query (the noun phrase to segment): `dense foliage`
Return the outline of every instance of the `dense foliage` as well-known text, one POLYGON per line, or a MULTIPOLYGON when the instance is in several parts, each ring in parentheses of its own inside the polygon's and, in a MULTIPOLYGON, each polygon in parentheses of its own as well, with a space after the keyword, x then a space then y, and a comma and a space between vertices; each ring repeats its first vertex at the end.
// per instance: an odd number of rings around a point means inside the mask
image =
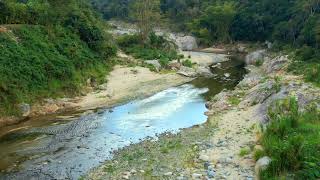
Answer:
POLYGON ((43 0, 39 1, 31 0, 20 1, 16 0, 5 0, 0 2, 0 40, 0 114, 10 114, 14 113, 16 104, 23 102, 31 102, 38 98, 60 96, 66 93, 73 94, 78 92, 79 88, 86 78, 93 77, 99 77, 111 68, 107 60, 116 53, 116 49, 112 44, 109 35, 105 33, 104 25, 97 15, 85 1, 66 0, 43 0))
POLYGON ((150 60, 159 59, 159 60, 162 65, 166 65, 169 61, 173 60, 178 59, 180 58, 176 50, 176 45, 172 42, 168 41, 165 37, 161 36, 157 36, 155 33, 151 33, 148 38, 147 41, 141 41, 141 37, 138 35, 128 35, 120 36, 117 40, 118 44, 120 47, 122 49, 127 53, 132 55, 133 57, 144 60, 150 60))
POLYGON ((300 112, 298 109, 297 99, 292 98, 277 102, 277 106, 273 106, 269 113, 271 121, 264 133, 261 142, 265 149, 264 152, 259 152, 260 156, 266 155, 272 158, 271 163, 267 170, 261 173, 263 179, 316 179, 320 178, 320 148, 319 144, 320 140, 320 113, 318 109, 312 105, 304 112, 300 112))
MULTIPOLYGON (((307 80, 314 82, 319 85, 320 80, 319 77, 320 71, 319 67, 320 59, 320 0, 248 0, 244 1, 232 0, 161 0, 160 5, 162 20, 168 21, 171 28, 181 31, 187 31, 197 36, 202 44, 207 45, 211 45, 214 43, 223 43, 235 41, 264 41, 268 40, 274 43, 275 50, 289 49, 298 49, 295 61, 290 69, 299 74, 304 74, 307 80)), ((103 3, 105 0, 93 0, 96 7, 103 7, 98 9, 107 14, 106 18, 118 18, 132 21, 132 17, 128 15, 130 11, 130 6, 136 0, 124 0, 120 3, 116 0, 109 0, 110 3, 103 3), (117 3, 117 13, 112 12, 110 8, 117 3)))

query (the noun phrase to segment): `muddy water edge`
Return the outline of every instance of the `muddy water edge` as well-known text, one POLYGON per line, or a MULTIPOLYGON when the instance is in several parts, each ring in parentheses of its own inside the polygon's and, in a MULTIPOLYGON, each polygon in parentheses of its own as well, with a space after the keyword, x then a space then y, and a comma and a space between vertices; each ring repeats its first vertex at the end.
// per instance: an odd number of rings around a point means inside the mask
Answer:
POLYGON ((74 114, 66 116, 54 116, 31 120, 17 126, 11 127, 1 130, 0 139, 0 179, 76 179, 85 174, 92 168, 98 166, 112 157, 113 152, 128 145, 138 143, 147 138, 156 138, 161 134, 167 132, 177 133, 182 129, 205 123, 207 118, 204 114, 206 110, 205 105, 206 100, 225 89, 231 89, 235 87, 242 78, 245 73, 243 56, 232 56, 230 61, 221 63, 221 67, 211 69, 216 76, 212 78, 198 78, 192 82, 178 87, 173 87, 149 97, 129 102, 123 105, 112 108, 98 109, 93 113, 87 114, 74 114))

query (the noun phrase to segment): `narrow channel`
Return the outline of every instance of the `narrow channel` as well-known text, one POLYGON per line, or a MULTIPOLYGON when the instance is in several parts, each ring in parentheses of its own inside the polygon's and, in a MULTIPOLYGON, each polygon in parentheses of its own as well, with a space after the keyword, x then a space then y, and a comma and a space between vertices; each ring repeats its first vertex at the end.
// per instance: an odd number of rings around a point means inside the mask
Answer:
POLYGON ((95 112, 75 118, 63 121, 54 121, 50 120, 51 124, 36 124, 32 125, 28 128, 8 134, 0 138, 0 149, 5 150, 0 152, 0 179, 76 179, 85 174, 91 169, 100 165, 106 160, 112 158, 112 152, 120 148, 123 148, 133 143, 138 143, 145 139, 150 138, 156 140, 158 136, 164 133, 177 133, 182 129, 205 123, 208 118, 203 114, 206 112, 205 103, 209 98, 225 89, 233 89, 242 78, 245 72, 243 61, 237 55, 229 61, 221 63, 221 67, 211 69, 216 76, 211 78, 198 78, 192 82, 177 87, 173 87, 146 98, 132 101, 126 104, 109 109, 100 109, 95 112))

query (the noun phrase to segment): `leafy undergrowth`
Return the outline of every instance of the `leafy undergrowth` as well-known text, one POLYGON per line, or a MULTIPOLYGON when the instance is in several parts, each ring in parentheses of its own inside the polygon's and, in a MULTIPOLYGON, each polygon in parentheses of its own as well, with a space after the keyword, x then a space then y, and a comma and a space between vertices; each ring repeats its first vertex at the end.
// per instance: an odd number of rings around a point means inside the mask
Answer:
POLYGON ((299 112, 296 98, 291 98, 277 102, 276 106, 269 110, 269 114, 271 121, 264 133, 262 137, 261 142, 264 147, 264 152, 259 151, 259 157, 266 155, 271 157, 272 161, 267 170, 261 173, 261 179, 319 179, 320 177, 320 113, 315 106, 310 106, 305 112, 299 112))
POLYGON ((53 98, 68 95, 75 95, 80 91, 80 87, 85 84, 87 79, 91 78, 97 81, 104 79, 105 73, 109 71, 113 64, 111 60, 116 53, 116 47, 112 41, 111 36, 107 33, 105 24, 99 16, 94 12, 89 3, 83 0, 75 1, 48 1, 44 2, 32 1, 26 1, 6 0, 0 2, 0 24, 6 24, 0 26, 1 29, 0 34, 0 115, 16 115, 19 103, 32 103, 40 99, 49 97, 53 98))
POLYGON ((317 86, 320 87, 320 54, 318 49, 313 48, 306 46, 305 46, 295 51, 294 60, 291 64, 290 63, 289 70, 296 74, 304 76, 306 81, 311 82, 317 86))
POLYGON ((65 94, 73 94, 79 91, 81 86, 88 78, 96 78, 97 81, 102 80, 107 72, 111 69, 112 65, 111 60, 108 61, 98 53, 87 47, 85 43, 80 40, 78 36, 74 34, 70 31, 60 26, 52 27, 49 35, 45 26, 22 26, 13 32, 19 39, 18 43, 5 34, 0 34, 1 47, 0 56, 0 114, 12 114, 15 109, 14 104, 21 102, 32 102, 44 97, 54 97, 61 96, 65 94))
POLYGON ((174 43, 167 40, 162 36, 158 36, 154 33, 151 33, 147 41, 143 43, 141 40, 139 35, 128 35, 120 36, 117 40, 118 44, 123 51, 131 55, 135 58, 137 59, 148 60, 153 60, 158 59, 160 63, 164 66, 168 64, 171 60, 179 59, 183 58, 177 53, 176 46, 174 43))
POLYGON ((164 179, 168 178, 165 174, 169 172, 172 172, 174 176, 179 176, 182 170, 195 168, 199 169, 203 169, 203 163, 199 162, 198 157, 200 151, 207 148, 205 144, 209 141, 209 137, 213 135, 216 125, 215 120, 209 121, 204 125, 183 130, 183 131, 176 135, 170 134, 165 134, 159 137, 158 141, 147 140, 139 144, 132 145, 117 152, 112 160, 105 163, 97 172, 94 172, 88 176, 94 179, 118 179, 122 177, 124 172, 130 172, 132 169, 138 172, 131 176, 134 179, 164 179), (184 169, 177 169, 177 167, 180 167, 184 169), (99 177, 94 177, 95 175, 99 175, 99 177))

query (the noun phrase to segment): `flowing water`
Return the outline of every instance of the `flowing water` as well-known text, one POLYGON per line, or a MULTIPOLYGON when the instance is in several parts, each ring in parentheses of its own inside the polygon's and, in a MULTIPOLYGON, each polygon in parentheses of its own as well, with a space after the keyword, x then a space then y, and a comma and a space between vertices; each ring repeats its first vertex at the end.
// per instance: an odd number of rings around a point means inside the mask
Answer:
POLYGON ((206 110, 205 103, 208 98, 220 92, 224 89, 232 89, 241 79, 244 73, 243 62, 233 59, 232 61, 224 62, 220 68, 216 68, 211 70, 218 75, 214 78, 199 78, 192 82, 181 86, 169 88, 150 97, 143 99, 132 101, 126 104, 109 109, 100 109, 93 113, 74 117, 68 120, 61 121, 61 119, 54 117, 30 121, 20 126, 21 130, 12 132, 0 138, 0 169, 2 172, 0 179, 76 179, 88 172, 92 168, 98 166, 106 160, 112 158, 112 151, 125 147, 133 143, 137 143, 146 138, 152 138, 156 140, 157 136, 166 132, 175 133, 184 128, 188 128, 206 122, 207 118, 204 114, 206 110), (229 73, 231 75, 226 77, 225 73, 229 73))

